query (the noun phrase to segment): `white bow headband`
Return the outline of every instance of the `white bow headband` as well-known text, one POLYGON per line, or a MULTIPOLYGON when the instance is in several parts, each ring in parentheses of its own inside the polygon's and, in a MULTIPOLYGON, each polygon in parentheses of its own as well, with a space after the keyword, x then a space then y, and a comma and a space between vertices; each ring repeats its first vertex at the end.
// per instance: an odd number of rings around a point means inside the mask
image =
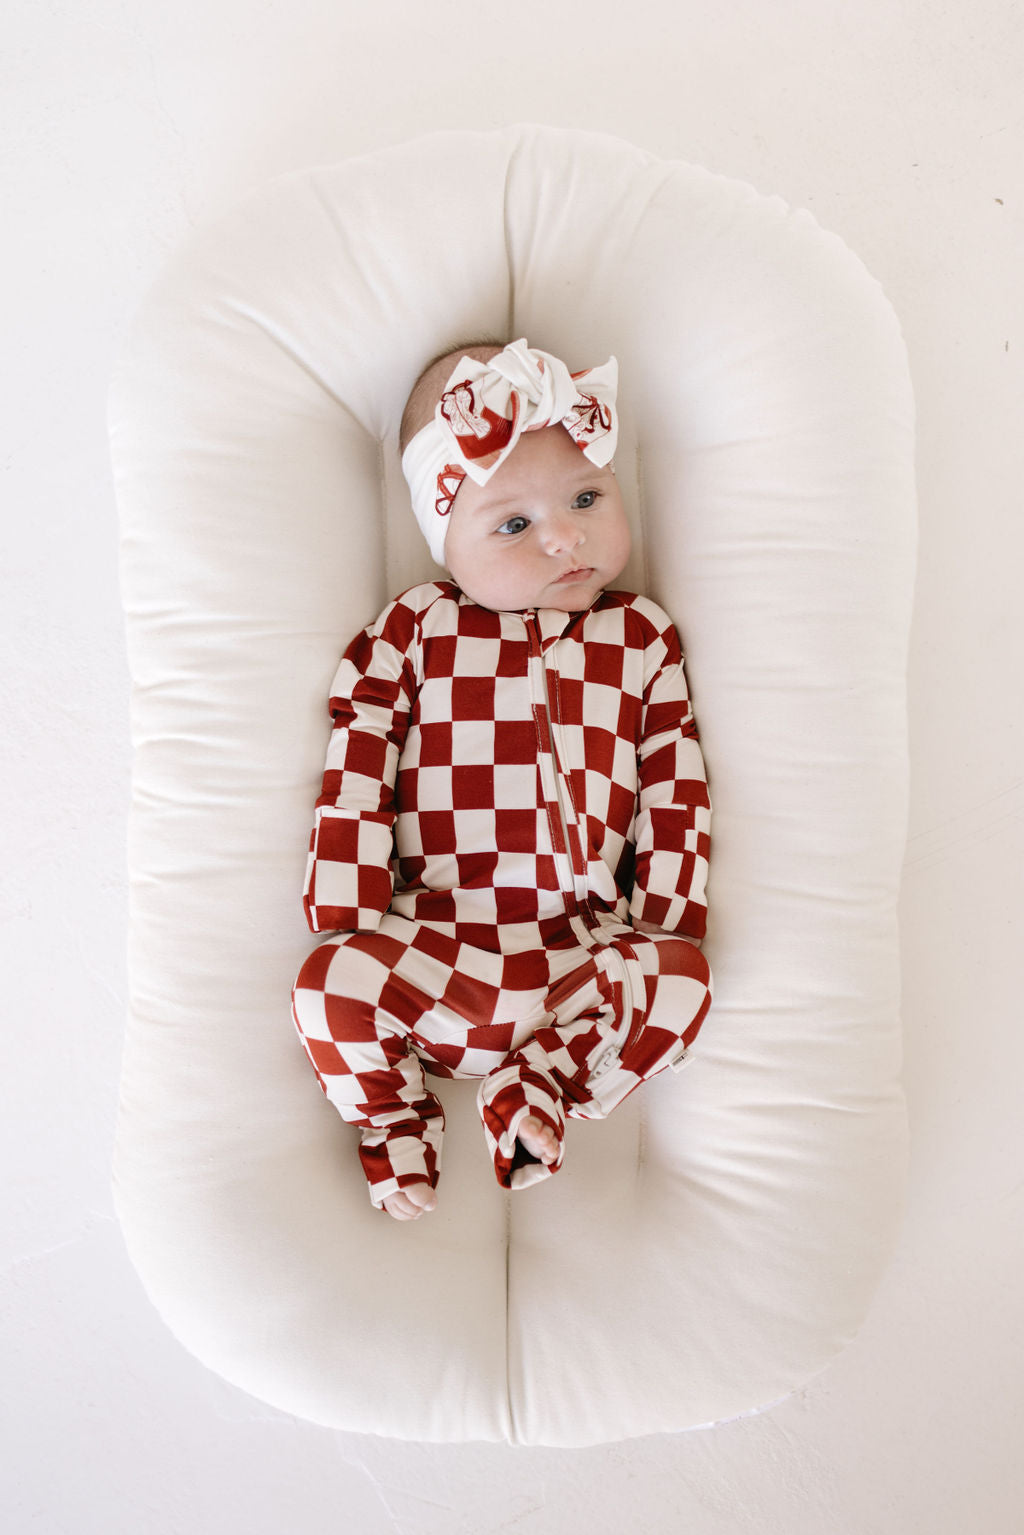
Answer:
POLYGON ((601 366, 571 375, 563 361, 519 339, 485 363, 464 356, 454 368, 432 418, 411 440, 402 457, 402 469, 411 491, 413 510, 436 563, 443 566, 448 517, 459 486, 467 474, 476 484, 485 484, 514 449, 523 432, 561 423, 588 459, 599 467, 610 463, 616 448, 618 425, 615 403, 618 369, 614 356, 601 366))

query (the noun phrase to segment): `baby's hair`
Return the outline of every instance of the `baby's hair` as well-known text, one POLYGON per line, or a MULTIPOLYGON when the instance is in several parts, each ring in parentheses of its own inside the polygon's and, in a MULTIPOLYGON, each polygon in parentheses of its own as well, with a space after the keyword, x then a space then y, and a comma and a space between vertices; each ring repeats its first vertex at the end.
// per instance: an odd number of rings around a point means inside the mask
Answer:
POLYGON ((489 338, 479 338, 449 347, 432 358, 423 369, 411 389, 401 420, 399 446, 402 454, 411 439, 430 419, 457 360, 464 355, 484 363, 501 351, 507 343, 489 338))

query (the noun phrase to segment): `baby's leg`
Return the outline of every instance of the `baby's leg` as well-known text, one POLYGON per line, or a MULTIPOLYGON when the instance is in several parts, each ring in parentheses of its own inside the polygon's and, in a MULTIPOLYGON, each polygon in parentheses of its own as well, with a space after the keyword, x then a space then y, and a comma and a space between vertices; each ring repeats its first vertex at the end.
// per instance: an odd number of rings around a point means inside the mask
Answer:
POLYGON ((701 950, 686 940, 672 935, 634 934, 627 940, 616 943, 608 956, 612 966, 619 965, 633 1003, 633 1023, 596 1059, 586 1083, 586 1096, 571 1107, 570 1113, 579 1118, 605 1118, 638 1086, 668 1068, 681 1069, 711 1007, 712 981, 709 965, 701 950))
POLYGON ((563 1163, 566 1110, 585 1096, 590 1061, 602 1043, 614 1038, 620 998, 597 951, 575 949, 549 952, 550 972, 545 1011, 532 1036, 495 1066, 482 1083, 478 1095, 478 1106, 498 1182, 508 1188, 523 1188, 558 1171, 563 1163))
POLYGON ((302 967, 293 992, 293 1017, 324 1092, 345 1120, 361 1129, 360 1157, 373 1203, 400 1219, 412 1219, 435 1206, 444 1118, 439 1100, 425 1088, 422 1066, 409 1044, 413 1025, 432 1001, 396 974, 394 969, 406 946, 389 933, 349 934, 319 945, 302 967))
POLYGON ((710 1006, 711 978, 706 959, 694 945, 668 935, 656 938, 632 935, 596 951, 559 983, 550 996, 553 1021, 537 1028, 532 1039, 508 1056, 481 1084, 478 1101, 498 1181, 508 1188, 524 1187, 557 1171, 562 1163, 565 1116, 603 1119, 641 1083, 669 1066, 681 1066, 710 1006), (539 1123, 557 1147, 554 1158, 540 1153, 530 1120, 539 1123))

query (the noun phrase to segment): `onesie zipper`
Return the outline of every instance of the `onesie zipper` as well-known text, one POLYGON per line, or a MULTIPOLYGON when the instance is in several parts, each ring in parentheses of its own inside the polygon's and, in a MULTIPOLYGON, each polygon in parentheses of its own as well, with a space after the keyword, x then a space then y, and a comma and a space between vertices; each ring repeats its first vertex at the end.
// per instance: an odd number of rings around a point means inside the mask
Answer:
POLYGON ((560 886, 570 918, 582 922, 588 937, 595 922, 589 908, 586 880, 587 862, 571 792, 557 746, 557 731, 550 708, 549 673, 543 651, 543 638, 536 610, 527 610, 524 616, 528 636, 534 716, 541 748, 542 782, 560 886))
POLYGON ((579 823, 574 811, 571 821, 566 806, 565 774, 558 755, 555 726, 552 719, 548 683, 549 674, 543 651, 543 639, 536 610, 527 610, 523 615, 528 639, 530 678, 534 716, 541 749, 541 769, 547 815, 561 891, 569 918, 583 945, 592 951, 603 950, 607 956, 601 965, 609 979, 608 964, 619 973, 613 978, 619 982, 622 1008, 619 1024, 594 1069, 594 1075, 602 1075, 615 1064, 633 1026, 634 1012, 633 988, 629 976, 630 962, 600 935, 600 926, 591 912, 586 894, 586 859, 579 833, 579 823), (578 895, 577 878, 583 886, 583 899, 578 895), (545 783, 545 764, 552 783, 545 783), (563 866, 568 870, 568 879, 562 877, 563 866))
POLYGON ((540 749, 541 781, 559 887, 570 919, 579 916, 571 835, 560 782, 561 770, 557 757, 547 690, 547 670, 543 655, 542 638, 535 610, 527 610, 523 616, 528 639, 529 673, 532 706, 540 749))

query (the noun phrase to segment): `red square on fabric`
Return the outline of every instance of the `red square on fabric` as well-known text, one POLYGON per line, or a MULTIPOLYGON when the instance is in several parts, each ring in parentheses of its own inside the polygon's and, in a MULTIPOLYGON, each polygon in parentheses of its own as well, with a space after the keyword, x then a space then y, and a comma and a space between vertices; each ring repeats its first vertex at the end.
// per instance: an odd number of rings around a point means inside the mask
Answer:
POLYGON ((318 860, 356 864, 358 860, 359 820, 352 816, 337 816, 325 815, 320 821, 316 836, 316 852, 318 860))
POLYGON ((319 945, 309 956, 303 964, 296 981, 296 989, 323 991, 325 989, 328 970, 336 952, 336 945, 329 943, 319 945))
POLYGON ((345 947, 368 955, 381 965, 391 969, 398 963, 405 951, 405 945, 398 940, 382 932, 375 932, 371 934, 356 934, 346 939, 345 947))
POLYGON ((553 890, 560 888, 554 858, 546 854, 539 854, 536 859, 537 885, 538 889, 553 890))
POLYGON ((390 903, 392 892, 390 869, 362 863, 358 870, 358 905, 362 910, 384 912, 390 903))
POLYGON ((403 1100, 397 1092, 393 1074, 387 1070, 359 1072, 357 1079, 365 1095, 364 1104, 368 1107, 372 1106, 372 1111, 375 1116, 386 1114, 389 1110, 401 1112, 407 1108, 403 1100))
POLYGON ((498 809, 495 815, 496 844, 500 852, 520 852, 526 854, 533 854, 535 848, 537 832, 537 814, 535 809, 505 810, 498 809))
POLYGON ((636 806, 636 797, 631 791, 616 783, 610 783, 609 790, 608 824, 614 827, 621 828, 624 835, 632 820, 636 806))
POLYGON ((539 947, 504 955, 501 982, 503 990, 516 991, 527 991, 536 990, 547 985, 548 977, 548 964, 544 950, 539 947))
POLYGON ((393 971, 380 992, 379 1008, 385 1013, 401 1022, 409 1029, 414 1028, 424 1013, 430 1009, 433 1004, 431 998, 393 971))
POLYGON ((453 811, 429 810, 421 809, 418 813, 421 834, 424 851, 428 852, 432 849, 448 853, 456 846, 455 835, 455 819, 453 811))
POLYGON ((496 675, 503 677, 518 677, 527 675, 529 660, 529 647, 525 640, 519 641, 504 639, 501 644, 497 671, 496 675))
POLYGON ((644 896, 643 915, 644 920, 654 923, 662 927, 668 916, 670 907, 670 900, 647 890, 644 896))
POLYGON ((675 742, 671 742, 651 754, 644 760, 642 771, 643 784, 647 786, 675 781, 676 751, 675 742))
POLYGON ((366 709, 379 709, 389 713, 396 709, 404 710, 406 703, 403 693, 402 679, 379 676, 365 676, 356 681, 352 688, 350 702, 344 697, 332 698, 332 710, 339 726, 350 724, 360 711, 366 709))
POLYGON ((349 733, 346 746, 344 762, 346 771, 353 771, 372 779, 380 779, 384 777, 389 743, 383 738, 362 730, 354 730, 349 733))
POLYGON ((488 849, 455 854, 455 862, 459 887, 463 889, 476 888, 487 888, 492 884, 498 857, 497 850, 488 849))
POLYGON ((417 767, 409 769, 400 769, 396 775, 395 798, 399 812, 406 812, 418 809, 418 789, 419 771, 417 767))
POLYGON ((454 672, 457 641, 457 635, 428 635, 423 638, 423 658, 424 674, 433 677, 451 676, 454 672))
POLYGON ((452 801, 454 809, 490 809, 494 803, 494 775, 492 766, 482 763, 478 763, 468 766, 453 766, 452 771, 452 801))
POLYGON ((598 772, 610 779, 613 775, 617 737, 613 732, 596 726, 585 726, 584 731, 584 748, 586 765, 589 770, 598 772))
POLYGON ((677 780, 675 787, 675 797, 690 809, 690 824, 694 824, 693 809, 697 807, 710 808, 710 803, 708 789, 706 783, 702 780, 677 780))
POLYGON ((493 677, 455 677, 452 681, 452 714, 454 719, 459 720, 482 719, 493 720, 495 711, 495 682, 493 677))
POLYGON ((440 1001, 452 1011, 472 1024, 486 1026, 492 1020, 499 993, 497 988, 461 970, 454 970, 440 1001))
MULTIPOLYGON (((329 992, 324 997, 325 1016, 328 1028, 333 1040, 341 1042, 364 1043, 373 1043, 377 1038, 373 1007, 329 992)), ((330 1069, 337 1073, 349 1070, 342 1059, 330 1069)), ((310 1045, 315 1042, 307 1040, 310 1045)))
POLYGON ((518 721, 497 720, 494 726, 494 762, 500 764, 519 764, 535 766, 537 758, 538 744, 536 727, 532 720, 518 721))
POLYGON ((419 762, 421 766, 446 766, 452 762, 453 743, 452 738, 452 725, 450 721, 441 721, 421 724, 420 731, 419 762))
POLYGON ((645 722, 645 729, 648 736, 654 736, 666 731, 679 730, 683 737, 696 737, 697 733, 695 724, 692 718, 687 718, 688 710, 684 701, 676 699, 659 702, 653 701, 648 705, 645 722))
MULTIPOLYGON (((458 942, 471 948, 489 952, 495 952, 496 937, 494 924, 490 923, 463 922, 456 923, 456 937, 458 942)), ((500 898, 504 893, 503 889, 496 892, 499 898, 496 904, 496 909, 499 914, 499 920, 507 920, 503 916, 500 898)))
POLYGON ((584 679, 588 682, 598 682, 614 687, 621 687, 623 678, 623 651, 619 646, 606 644, 599 642, 589 642, 585 649, 584 658, 584 679))
POLYGON ((315 802, 316 809, 328 806, 335 807, 341 795, 343 782, 343 774, 340 769, 326 768, 322 780, 321 792, 315 802))
POLYGON ((350 1075, 351 1073, 336 1045, 331 1042, 305 1038, 304 1044, 315 1069, 321 1076, 329 1076, 350 1075))
POLYGON ((457 940, 428 926, 420 926, 410 944, 411 949, 421 952, 450 966, 454 966, 458 962, 460 946, 457 940))
POLYGON ((629 693, 623 693, 620 699, 616 728, 616 732, 621 739, 639 743, 642 735, 642 702, 639 697, 629 693))
POLYGON ((489 639, 499 637, 501 632, 501 615, 489 609, 482 608, 470 602, 460 604, 458 615, 458 636, 470 636, 489 639))
MULTIPOLYGON (((514 925, 537 924, 537 885, 524 887, 503 885, 495 889, 495 909, 499 924, 514 925)), ((493 938, 487 941, 490 947, 494 946, 493 938)), ((538 946, 540 941, 538 933, 538 946)))

